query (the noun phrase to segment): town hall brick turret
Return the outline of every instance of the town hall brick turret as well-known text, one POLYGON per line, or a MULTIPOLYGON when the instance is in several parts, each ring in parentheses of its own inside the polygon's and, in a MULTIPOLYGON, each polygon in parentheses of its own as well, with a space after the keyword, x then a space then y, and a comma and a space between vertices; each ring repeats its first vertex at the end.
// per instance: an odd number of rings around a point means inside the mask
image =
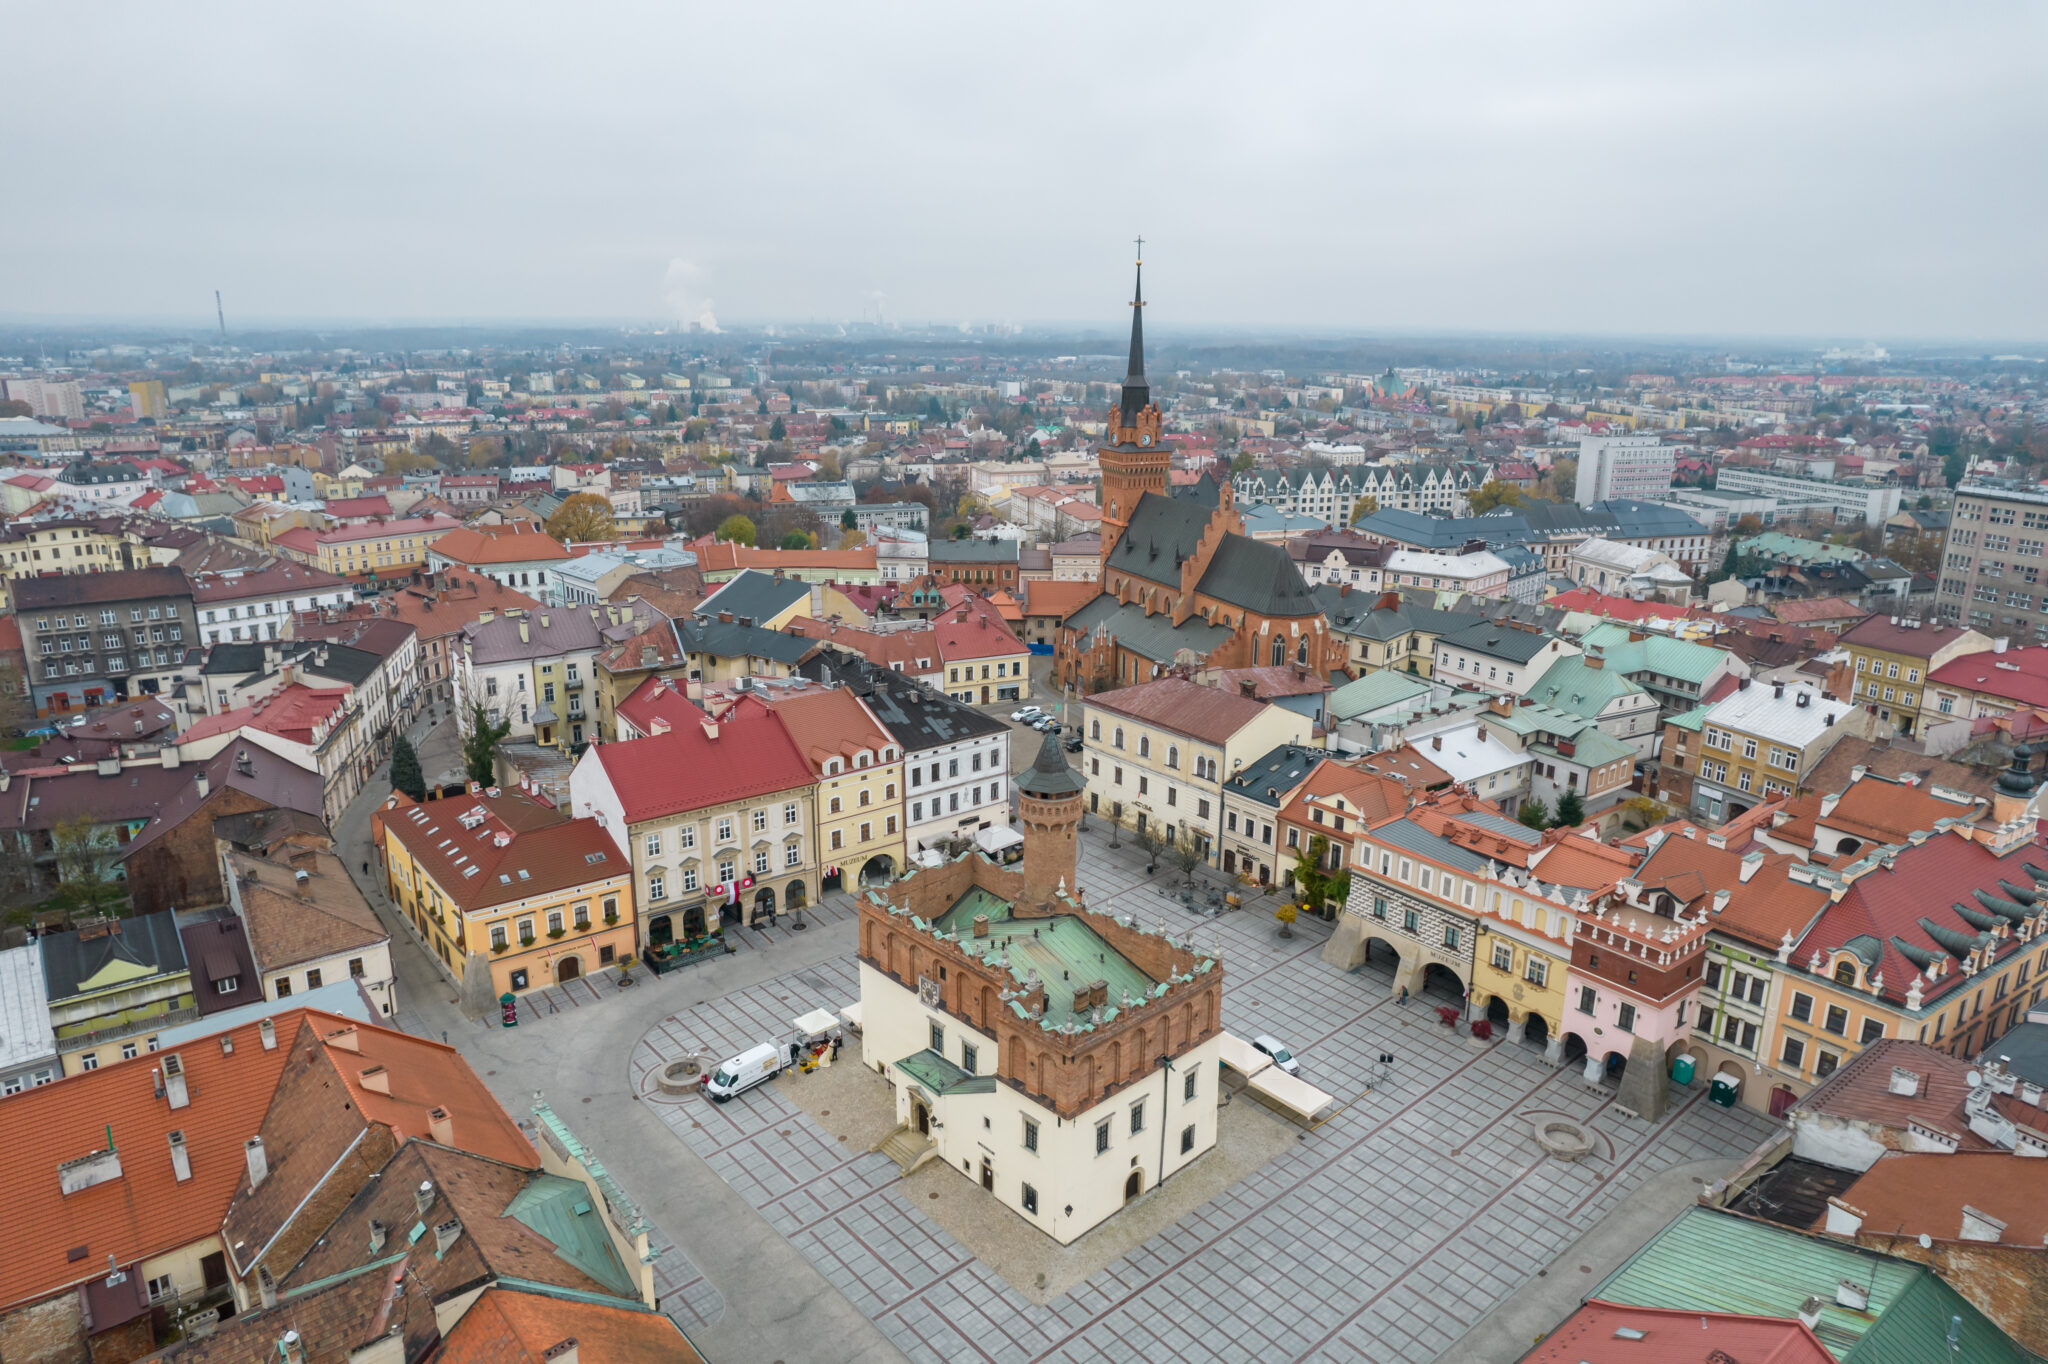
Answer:
POLYGON ((1256 541, 1245 535, 1226 468, 1208 472, 1193 486, 1170 489, 1171 453, 1160 408, 1152 398, 1144 367, 1142 261, 1134 298, 1129 361, 1117 405, 1107 414, 1104 444, 1099 449, 1102 521, 1101 593, 1067 618, 1056 642, 1055 669, 1060 682, 1086 692, 1117 688, 1158 677, 1174 667, 1293 666, 1326 678, 1344 666, 1345 652, 1285 547, 1256 541))

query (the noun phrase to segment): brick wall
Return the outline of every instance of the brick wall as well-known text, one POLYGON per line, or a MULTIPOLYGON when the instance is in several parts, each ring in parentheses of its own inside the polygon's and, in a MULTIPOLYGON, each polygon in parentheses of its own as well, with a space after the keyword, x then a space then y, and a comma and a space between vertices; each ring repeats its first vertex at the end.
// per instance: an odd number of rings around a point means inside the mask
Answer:
POLYGON ((89 1357, 77 1293, 68 1292, 24 1307, 0 1317, 0 1359, 10 1364, 88 1364, 89 1357))
POLYGON ((2038 1354, 2048 1352, 2048 1259, 2039 1247, 1985 1243, 1938 1242, 1930 1249, 1922 1249, 1916 1240, 1866 1232, 1856 1238, 1859 1244, 1881 1252, 1927 1265, 2022 1346, 2038 1354))
POLYGON ((127 881, 135 915, 149 914, 173 907, 186 910, 225 903, 212 825, 217 817, 271 808, 270 803, 228 786, 214 792, 181 823, 126 860, 127 881))

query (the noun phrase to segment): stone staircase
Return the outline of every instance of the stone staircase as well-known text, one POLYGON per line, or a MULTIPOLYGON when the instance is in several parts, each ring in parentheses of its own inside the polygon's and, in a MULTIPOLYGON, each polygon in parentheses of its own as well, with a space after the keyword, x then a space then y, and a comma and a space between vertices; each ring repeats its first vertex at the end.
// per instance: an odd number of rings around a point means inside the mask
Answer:
POLYGON ((870 1151, 880 1151, 897 1164, 901 1175, 907 1176, 928 1161, 937 1157, 938 1151, 936 1143, 927 1135, 917 1132, 907 1124, 899 1124, 871 1147, 870 1151))

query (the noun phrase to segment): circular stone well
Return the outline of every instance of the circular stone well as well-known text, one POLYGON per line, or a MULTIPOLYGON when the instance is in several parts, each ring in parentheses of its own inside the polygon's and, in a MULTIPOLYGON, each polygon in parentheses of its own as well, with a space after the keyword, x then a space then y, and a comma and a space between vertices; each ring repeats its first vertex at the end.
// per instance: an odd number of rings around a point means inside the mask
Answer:
POLYGON ((698 1077, 700 1066, 696 1061, 685 1060, 671 1063, 663 1068, 657 1077, 657 1083, 662 1092, 677 1095, 690 1093, 699 1087, 698 1077))
POLYGON ((1533 1133, 1538 1143, 1549 1155, 1562 1161, 1575 1162, 1584 1158, 1593 1151, 1595 1143, 1592 1133, 1581 1124, 1566 1118, 1545 1117, 1536 1119, 1533 1124, 1533 1133))

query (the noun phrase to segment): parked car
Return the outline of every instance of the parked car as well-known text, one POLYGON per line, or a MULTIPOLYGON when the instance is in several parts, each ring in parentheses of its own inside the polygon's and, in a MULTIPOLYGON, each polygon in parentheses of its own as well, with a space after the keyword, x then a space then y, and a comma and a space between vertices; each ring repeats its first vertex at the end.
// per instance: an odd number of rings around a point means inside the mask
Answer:
POLYGON ((1041 708, 1034 706, 1026 706, 1012 713, 1010 718, 1014 722, 1028 724, 1033 724, 1046 713, 1041 708))
POLYGON ((1254 1038, 1252 1042, 1254 1049, 1270 1057, 1276 1066, 1291 1075, 1299 1075, 1300 1065, 1287 1047, 1277 1039, 1269 1035, 1262 1034, 1254 1038))
POLYGON ((1084 746, 1082 736, 1077 732, 1069 734, 1063 741, 1063 747, 1068 752, 1080 752, 1084 746))
POLYGON ((1057 732, 1062 728, 1061 723, 1057 718, 1050 715, 1045 715, 1033 723, 1033 727, 1042 732, 1057 732))

